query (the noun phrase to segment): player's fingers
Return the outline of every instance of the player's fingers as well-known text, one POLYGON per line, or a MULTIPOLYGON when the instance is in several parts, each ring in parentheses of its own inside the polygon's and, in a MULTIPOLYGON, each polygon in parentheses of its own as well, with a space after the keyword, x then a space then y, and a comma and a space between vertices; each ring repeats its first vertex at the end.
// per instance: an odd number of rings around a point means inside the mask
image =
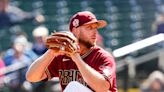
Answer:
POLYGON ((60 36, 68 38, 71 40, 75 41, 76 39, 73 34, 72 34, 65 32, 57 32, 51 35, 54 36, 58 36, 62 37, 60 36), (72 36, 71 37, 71 35, 72 35, 72 36))
POLYGON ((52 41, 60 42, 64 42, 69 43, 74 42, 70 39, 65 37, 57 36, 52 36, 47 38, 47 42, 54 42, 52 41))

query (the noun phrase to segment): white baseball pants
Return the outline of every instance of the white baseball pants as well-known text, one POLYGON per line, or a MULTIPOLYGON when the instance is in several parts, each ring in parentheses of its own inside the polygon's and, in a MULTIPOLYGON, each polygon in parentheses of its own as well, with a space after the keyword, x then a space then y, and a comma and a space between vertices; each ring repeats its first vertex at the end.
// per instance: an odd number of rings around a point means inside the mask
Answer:
POLYGON ((94 92, 88 88, 80 83, 76 81, 73 81, 69 83, 63 92, 94 92))

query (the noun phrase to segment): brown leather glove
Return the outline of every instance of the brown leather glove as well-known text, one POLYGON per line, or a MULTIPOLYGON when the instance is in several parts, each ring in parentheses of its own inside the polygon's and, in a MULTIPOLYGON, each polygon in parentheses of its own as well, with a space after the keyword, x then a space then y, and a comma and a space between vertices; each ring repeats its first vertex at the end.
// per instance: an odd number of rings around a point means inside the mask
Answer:
POLYGON ((71 55, 69 54, 73 54, 79 52, 80 50, 77 39, 71 32, 65 31, 61 31, 63 32, 58 32, 52 33, 48 38, 47 36, 46 42, 46 46, 48 49, 52 49, 56 52, 59 53, 63 53, 69 56, 71 55))

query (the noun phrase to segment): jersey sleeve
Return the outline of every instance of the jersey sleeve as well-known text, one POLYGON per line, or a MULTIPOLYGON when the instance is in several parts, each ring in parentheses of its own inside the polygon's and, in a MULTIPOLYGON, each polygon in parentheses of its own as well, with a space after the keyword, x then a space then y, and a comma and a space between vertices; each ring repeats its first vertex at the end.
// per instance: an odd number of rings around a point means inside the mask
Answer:
POLYGON ((45 72, 47 76, 47 79, 45 80, 49 80, 53 78, 54 77, 58 77, 59 76, 58 72, 59 68, 60 57, 58 56, 59 57, 55 57, 50 64, 46 67, 45 72))
POLYGON ((116 72, 116 68, 115 61, 112 55, 106 55, 108 56, 104 55, 101 57, 101 58, 98 71, 103 75, 105 79, 109 82, 111 88, 112 87, 116 85, 112 85, 115 84, 116 72))

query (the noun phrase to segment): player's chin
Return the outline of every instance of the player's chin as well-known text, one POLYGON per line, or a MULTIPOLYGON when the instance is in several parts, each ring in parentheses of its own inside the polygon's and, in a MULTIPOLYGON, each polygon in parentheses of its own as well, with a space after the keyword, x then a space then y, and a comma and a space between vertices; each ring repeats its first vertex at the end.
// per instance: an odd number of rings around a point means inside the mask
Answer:
POLYGON ((96 45, 96 41, 92 41, 94 42, 90 42, 90 46, 95 46, 96 45))
POLYGON ((93 40, 89 43, 92 44, 93 46, 96 45, 96 40, 93 40))

